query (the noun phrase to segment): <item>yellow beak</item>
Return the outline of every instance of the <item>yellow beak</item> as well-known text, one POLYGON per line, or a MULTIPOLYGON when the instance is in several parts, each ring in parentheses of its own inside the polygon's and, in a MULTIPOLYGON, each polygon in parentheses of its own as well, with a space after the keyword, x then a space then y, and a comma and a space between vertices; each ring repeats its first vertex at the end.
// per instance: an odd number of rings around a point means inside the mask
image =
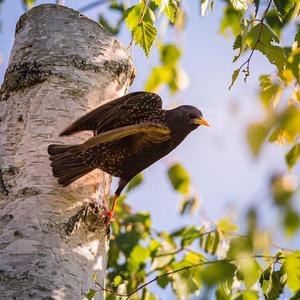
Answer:
POLYGON ((203 118, 197 118, 193 119, 193 121, 194 123, 206 126, 210 126, 208 122, 203 118))

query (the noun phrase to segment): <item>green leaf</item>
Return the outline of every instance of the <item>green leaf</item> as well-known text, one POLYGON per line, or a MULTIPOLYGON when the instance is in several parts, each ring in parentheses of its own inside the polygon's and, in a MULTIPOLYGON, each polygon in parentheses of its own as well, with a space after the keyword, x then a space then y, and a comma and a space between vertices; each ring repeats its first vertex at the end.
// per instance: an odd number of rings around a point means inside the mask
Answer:
POLYGON ((282 265, 280 269, 281 270, 276 271, 275 272, 271 266, 268 268, 263 272, 259 281, 263 291, 266 299, 269 300, 278 299, 279 297, 283 292, 286 284, 287 276, 285 269, 282 265))
POLYGON ((175 21, 175 17, 177 12, 178 6, 178 5, 177 1, 173 0, 170 0, 163 10, 166 15, 169 19, 171 23, 174 23, 175 21))
POLYGON ((240 11, 236 10, 231 6, 227 6, 225 9, 223 18, 222 19, 220 25, 220 33, 221 33, 225 35, 231 34, 235 36, 237 36, 241 31, 241 20, 243 15, 240 11))
POLYGON ((300 251, 295 251, 295 252, 287 256, 286 257, 285 264, 287 276, 287 284, 290 289, 294 292, 298 292, 300 285, 300 251))
POLYGON ((144 247, 140 245, 138 245, 134 247, 127 261, 128 267, 128 271, 131 272, 135 272, 139 270, 143 265, 150 255, 150 253, 149 249, 144 247))
POLYGON ((272 177, 271 186, 271 193, 273 198, 276 205, 286 207, 289 203, 295 191, 295 186, 293 182, 292 178, 286 175, 276 175, 272 177))
POLYGON ((154 92, 158 90, 160 86, 164 83, 169 83, 172 78, 172 72, 169 67, 163 66, 157 66, 153 68, 149 77, 146 83, 145 90, 148 91, 152 91, 154 92))
POLYGON ((138 213, 130 215, 123 220, 123 224, 126 226, 127 225, 143 225, 144 229, 148 229, 148 231, 151 227, 151 218, 149 213, 145 212, 138 212, 138 213))
MULTIPOLYGON (((200 274, 200 270, 203 266, 201 265, 178 272, 173 275, 172 287, 175 293, 176 293, 177 299, 181 299, 183 300, 188 298, 192 295, 199 291, 202 285, 200 274)), ((172 270, 177 270, 186 267, 201 263, 204 260, 202 255, 189 254, 184 257, 182 261, 174 263, 172 266, 172 270)))
POLYGON ((214 263, 209 265, 201 272, 201 276, 203 280, 208 286, 212 286, 217 284, 222 283, 228 280, 232 280, 236 270, 236 268, 233 264, 226 262, 216 262, 214 263))
POLYGON ((217 289, 216 290, 215 294, 216 298, 216 300, 231 300, 232 298, 232 286, 233 280, 227 280, 225 283, 219 284, 217 289))
POLYGON ((172 44, 165 44, 167 45, 162 45, 160 48, 160 56, 161 62, 165 65, 176 65, 178 61, 182 54, 181 51, 176 45, 172 44))
POLYGON ((267 25, 259 23, 252 28, 251 29, 248 33, 246 40, 250 48, 253 48, 255 44, 256 44, 258 39, 258 37, 262 44, 270 44, 273 42, 279 43, 279 39, 277 36, 267 25))
POLYGON ((231 3, 234 8, 234 9, 239 10, 246 10, 248 8, 247 3, 247 1, 245 0, 230 0, 231 3))
POLYGON ((285 64, 285 54, 284 49, 280 47, 271 43, 279 43, 279 39, 275 33, 265 24, 257 24, 249 31, 246 38, 246 42, 249 48, 258 50, 267 57, 269 61, 277 66, 279 70, 282 70, 285 64))
MULTIPOLYGON (((245 291, 241 292, 241 294, 237 297, 233 299, 235 300, 258 300, 260 299, 258 291, 248 290, 249 291, 245 291)), ((272 299, 267 299, 270 300, 272 299)))
POLYGON ((255 259, 251 257, 251 252, 246 252, 244 253, 240 253, 237 257, 237 262, 238 270, 240 274, 247 289, 251 288, 259 279, 261 274, 261 268, 259 264, 255 259))
POLYGON ((293 144, 300 132, 300 110, 295 106, 290 105, 285 109, 274 116, 273 125, 274 129, 269 139, 272 142, 277 141, 281 143, 281 144, 285 144, 287 142, 293 144))
POLYGON ((111 242, 110 245, 108 259, 108 268, 112 267, 112 266, 116 265, 119 257, 120 252, 119 248, 115 242, 115 241, 111 242))
POLYGON ((282 71, 285 65, 285 56, 284 49, 278 46, 268 45, 266 46, 262 44, 258 44, 257 49, 258 50, 265 55, 272 64, 276 65, 279 71, 282 71))
POLYGON ((231 83, 229 87, 229 91, 231 89, 239 75, 240 69, 236 69, 233 73, 232 75, 232 79, 231 83))
POLYGON ((130 181, 127 186, 127 187, 126 191, 129 192, 134 189, 136 188, 142 183, 143 179, 143 175, 144 174, 140 173, 138 174, 132 179, 130 181))
POLYGON ((135 43, 141 46, 144 50, 147 57, 149 57, 150 49, 156 37, 157 31, 154 24, 155 17, 153 11, 149 7, 145 7, 146 4, 140 3, 134 6, 133 6, 126 11, 125 23, 132 32, 135 43))
POLYGON ((181 239, 182 237, 181 243, 181 247, 185 248, 186 247, 193 243, 196 239, 198 239, 201 235, 202 234, 200 230, 193 226, 194 227, 188 227, 184 229, 180 235, 181 239))
POLYGON ((111 23, 106 19, 104 15, 100 14, 99 19, 99 24, 101 25, 109 32, 113 35, 117 35, 119 32, 120 31, 121 23, 123 19, 123 16, 115 26, 111 25, 111 23))
POLYGON ((287 164, 290 169, 295 166, 295 165, 300 157, 300 143, 294 145, 291 149, 286 155, 285 157, 286 161, 287 164))
POLYGON ((193 196, 195 197, 185 198, 180 202, 179 214, 184 215, 194 214, 198 207, 198 201, 197 197, 193 196))
POLYGON ((293 296, 288 299, 290 300, 299 300, 300 298, 300 288, 293 296))
POLYGON ((136 43, 140 45, 144 50, 147 57, 148 57, 150 53, 150 49, 156 37, 157 32, 155 27, 154 26, 151 22, 142 22, 142 23, 136 26, 133 32, 133 36, 136 43))
POLYGON ((168 5, 169 1, 170 0, 154 0, 154 2, 160 9, 160 11, 163 11, 166 6, 168 5))
POLYGON ((295 210, 290 207, 289 207, 285 210, 284 215, 284 222, 285 231, 288 236, 291 236, 295 234, 299 228, 300 226, 300 219, 298 214, 295 210))
POLYGON ((187 194, 189 190, 190 184, 190 177, 186 170, 183 167, 183 166, 178 163, 176 163, 169 168, 168 172, 168 176, 171 183, 174 189, 179 192, 183 194, 187 194))
POLYGON ((190 252, 183 258, 183 262, 187 264, 185 265, 191 265, 202 264, 200 263, 205 262, 205 256, 203 254, 194 252, 190 252))
MULTIPOLYGON (((236 36, 233 46, 234 51, 235 50, 239 49, 239 50, 238 54, 234 56, 233 61, 234 62, 236 62, 242 53, 243 45, 243 39, 241 34, 240 34, 236 36)), ((235 79, 234 82, 236 79, 235 77, 235 79)), ((237 75, 238 77, 238 74, 237 75)))
POLYGON ((116 287, 121 284, 123 280, 122 281, 122 277, 120 275, 116 275, 118 276, 115 276, 113 281, 113 285, 116 287))
POLYGON ((145 300, 158 300, 158 298, 151 292, 146 288, 144 288, 142 292, 142 298, 140 298, 138 299, 145 300))
POLYGON ((300 45, 300 26, 298 26, 298 30, 295 35, 294 41, 297 42, 298 46, 299 49, 300 45))
POLYGON ((184 300, 198 291, 201 286, 201 281, 195 280, 194 276, 193 276, 195 271, 193 270, 186 270, 177 273, 173 275, 173 279, 172 286, 178 300, 184 300))
POLYGON ((23 2, 27 8, 28 10, 29 8, 30 10, 31 6, 32 8, 35 2, 35 0, 23 0, 23 2))
POLYGON ((133 230, 118 234, 115 239, 116 243, 119 248, 125 255, 125 256, 129 256, 132 250, 138 243, 142 236, 142 233, 136 229, 133 229, 133 230))
POLYGON ((255 9, 255 16, 256 18, 259 8, 260 4, 260 0, 254 0, 253 3, 254 1, 255 9))
POLYGON ((171 92, 175 92, 179 89, 185 88, 184 76, 184 72, 180 69, 178 65, 178 61, 181 56, 181 50, 173 44, 168 44, 160 46, 160 59, 163 65, 154 67, 148 79, 145 87, 146 91, 157 91, 162 84, 167 84, 171 92))
POLYGON ((127 9, 125 13, 125 22, 130 31, 133 31, 134 29, 139 23, 141 19, 143 10, 144 9, 144 5, 143 3, 139 3, 139 4, 133 6, 127 9))
POLYGON ((159 286, 160 287, 163 289, 165 289, 167 286, 171 281, 169 277, 168 276, 165 276, 161 277, 157 279, 157 283, 159 286))
POLYGON ((200 248, 202 248, 205 252, 210 254, 215 255, 218 249, 218 248, 220 241, 220 233, 217 231, 215 231, 208 234, 204 235, 201 236, 199 241, 200 243, 200 248))
POLYGON ((280 17, 284 18, 290 11, 294 6, 295 4, 295 0, 273 0, 273 1, 278 12, 280 17))
POLYGON ((262 145, 269 133, 270 129, 270 125, 265 122, 263 123, 255 123, 250 125, 248 129, 248 135, 247 133, 248 142, 249 144, 253 155, 256 156, 259 154, 262 145))
POLYGON ((173 252, 176 251, 177 248, 175 243, 174 243, 172 239, 164 239, 160 247, 159 246, 155 254, 156 255, 153 260, 152 265, 152 269, 159 269, 165 266, 170 263, 173 259, 173 256, 171 255, 165 255, 173 252))
POLYGON ((226 233, 231 233, 237 231, 239 227, 230 220, 231 219, 226 218, 222 218, 217 222, 217 226, 220 231, 226 233))
POLYGON ((87 292, 86 296, 88 300, 93 300, 94 296, 96 295, 97 291, 93 289, 89 289, 88 294, 87 292))
POLYGON ((94 272, 92 276, 92 280, 95 281, 97 280, 97 272, 94 272))
POLYGON ((175 0, 154 0, 155 4, 160 8, 160 12, 162 12, 162 10, 169 19, 171 23, 174 23, 175 21, 175 17, 177 12, 178 6, 178 2, 175 0))
POLYGON ((268 26, 270 26, 270 27, 274 33, 276 33, 277 36, 280 36, 283 28, 285 24, 282 22, 280 18, 276 9, 270 9, 267 14, 265 18, 265 21, 268 26))
POLYGON ((205 15, 210 2, 210 0, 200 0, 200 4, 201 10, 200 8, 201 16, 204 17, 205 15))
POLYGON ((260 96, 261 100, 265 107, 269 107, 271 103, 275 107, 278 103, 282 92, 282 88, 277 83, 273 83, 270 75, 261 75, 259 79, 260 81, 260 96))
POLYGON ((243 257, 245 253, 251 253, 252 249, 252 246, 250 240, 247 238, 242 237, 238 237, 230 240, 230 246, 227 254, 228 258, 236 259, 237 258, 243 255, 243 257))

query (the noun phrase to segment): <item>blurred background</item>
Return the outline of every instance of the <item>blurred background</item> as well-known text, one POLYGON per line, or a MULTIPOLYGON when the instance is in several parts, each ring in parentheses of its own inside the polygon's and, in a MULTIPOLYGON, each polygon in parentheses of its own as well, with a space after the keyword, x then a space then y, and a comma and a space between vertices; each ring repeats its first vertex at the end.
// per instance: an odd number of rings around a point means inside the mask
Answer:
MULTIPOLYGON (((177 33, 170 29, 165 29, 162 21, 161 27, 165 41, 178 41, 183 49, 183 55, 179 63, 182 70, 181 85, 183 89, 172 95, 166 87, 159 89, 165 108, 172 107, 183 103, 197 106, 211 126, 198 128, 176 150, 144 172, 144 179, 140 187, 132 191, 126 201, 132 206, 134 211, 146 211, 151 213, 153 227, 161 231, 173 230, 183 225, 198 225, 213 222, 225 216, 238 224, 242 229, 245 225, 245 215, 248 208, 255 207, 260 217, 259 221, 261 226, 273 232, 274 241, 292 248, 300 247, 300 237, 298 230, 292 238, 286 239, 279 220, 281 211, 274 207, 270 191, 271 179, 276 175, 287 174, 292 183, 298 186, 297 178, 300 174, 299 163, 289 172, 284 159, 287 148, 275 143, 264 145, 258 157, 254 158, 247 141, 247 129, 250 123, 262 120, 266 112, 258 98, 259 88, 259 75, 273 72, 274 68, 265 57, 256 50, 250 64, 251 73, 245 84, 241 75, 233 87, 229 90, 233 70, 238 68, 242 62, 232 63, 234 52, 232 48, 233 40, 230 34, 219 34, 226 2, 217 1, 212 12, 208 11, 205 17, 201 17, 199 0, 184 3, 186 14, 186 23, 184 32, 177 33), (193 214, 180 215, 179 211, 183 196, 175 192, 167 176, 167 170, 175 162, 179 162, 187 171, 191 179, 190 195, 198 197, 199 203, 193 214)), ((15 25, 20 16, 25 12, 23 2, 19 0, 3 1, 1 5, 0 56, 1 54, 0 77, 2 83, 14 38, 15 25)), ((134 45, 130 50, 137 70, 136 78, 129 91, 143 90, 153 67, 160 63, 157 49, 153 48, 148 58, 140 47, 134 45)), ((114 12, 107 12, 107 4, 90 6, 95 1, 65 1, 65 5, 80 11, 97 22, 100 14, 104 14, 111 21, 118 20, 114 12)), ((290 44, 294 37, 296 22, 283 29, 281 40, 282 45, 290 44)), ((118 35, 119 40, 126 46, 130 44, 131 34, 126 27, 122 26, 118 35)), ((294 205, 299 208, 299 194, 294 200, 294 205)), ((45 3, 50 1, 35 1, 34 5, 45 3)), ((135 1, 128 1, 128 6, 135 4, 135 1)), ((162 299, 168 299, 168 294, 162 299)))

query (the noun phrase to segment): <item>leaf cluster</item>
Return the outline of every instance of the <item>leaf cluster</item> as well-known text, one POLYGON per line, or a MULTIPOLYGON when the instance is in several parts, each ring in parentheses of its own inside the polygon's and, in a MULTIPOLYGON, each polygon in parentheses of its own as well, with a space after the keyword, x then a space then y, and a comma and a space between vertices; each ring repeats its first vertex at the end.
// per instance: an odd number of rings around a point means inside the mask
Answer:
POLYGON ((279 247, 273 245, 269 234, 258 227, 256 213, 254 209, 249 210, 247 218, 248 224, 247 229, 243 235, 237 234, 238 227, 228 218, 222 218, 209 228, 203 227, 187 226, 168 232, 154 230, 151 226, 151 215, 143 213, 132 214, 131 208, 122 200, 117 207, 117 221, 113 225, 113 235, 110 246, 106 287, 102 287, 94 277, 96 287, 88 291, 87 296, 89 300, 100 290, 106 290, 106 299, 159 299, 150 291, 150 284, 154 282, 162 289, 171 288, 177 299, 187 299, 194 295, 200 295, 200 299, 206 299, 212 292, 217 300, 232 299, 261 299, 261 294, 266 299, 279 299, 280 295, 289 289, 294 295, 291 299, 299 294, 300 280, 300 252, 286 249, 274 252, 279 247))

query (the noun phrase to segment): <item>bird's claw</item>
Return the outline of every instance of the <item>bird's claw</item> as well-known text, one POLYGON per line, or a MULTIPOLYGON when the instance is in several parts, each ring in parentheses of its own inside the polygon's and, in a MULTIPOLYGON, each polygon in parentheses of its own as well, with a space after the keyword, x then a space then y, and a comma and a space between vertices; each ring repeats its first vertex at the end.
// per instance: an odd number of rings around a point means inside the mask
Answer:
POLYGON ((104 212, 102 212, 100 216, 102 220, 103 219, 104 219, 104 223, 107 227, 111 224, 113 216, 113 212, 110 210, 105 209, 104 212))

